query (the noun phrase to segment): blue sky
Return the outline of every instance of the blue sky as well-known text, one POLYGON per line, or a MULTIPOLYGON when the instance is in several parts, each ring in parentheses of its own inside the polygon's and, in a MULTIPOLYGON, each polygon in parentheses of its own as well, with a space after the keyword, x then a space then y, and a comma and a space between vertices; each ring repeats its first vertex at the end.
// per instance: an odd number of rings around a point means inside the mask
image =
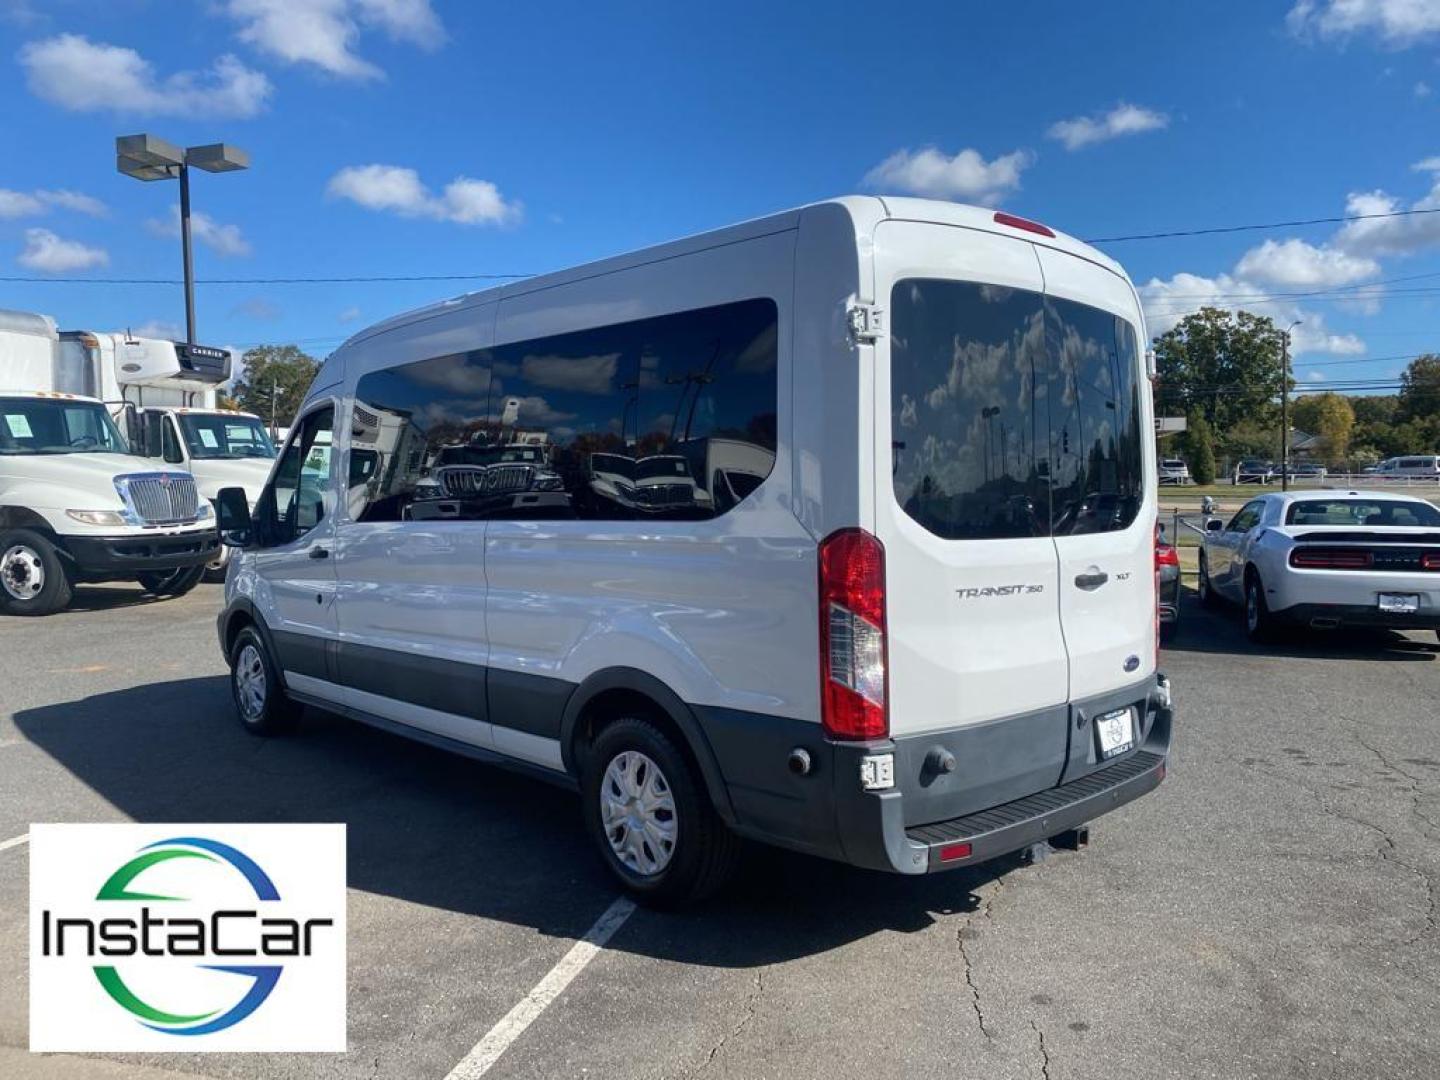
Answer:
MULTIPOLYGON (((184 321, 179 287, 67 283, 93 277, 178 277, 174 183, 139 184, 114 172, 113 136, 148 131, 185 146, 225 140, 251 152, 250 172, 193 178, 194 208, 205 215, 196 257, 199 278, 515 273, 550 270, 840 193, 902 190, 1002 206, 1085 238, 1440 205, 1440 0, 1314 0, 1203 4, 912 3, 878 18, 873 4, 497 4, 433 0, 0 0, 0 275, 45 278, 41 283, 0 282, 0 306, 50 312, 66 327, 177 329, 184 321)), ((1316 383, 1395 375, 1405 361, 1378 359, 1440 349, 1440 214, 1263 232, 1106 245, 1145 290, 1155 330, 1205 302, 1321 291, 1323 295, 1244 305, 1304 325, 1297 333, 1297 374, 1316 383)), ((202 285, 198 292, 200 339, 222 345, 296 341, 320 355, 367 322, 480 284, 431 282, 339 285, 202 285)))

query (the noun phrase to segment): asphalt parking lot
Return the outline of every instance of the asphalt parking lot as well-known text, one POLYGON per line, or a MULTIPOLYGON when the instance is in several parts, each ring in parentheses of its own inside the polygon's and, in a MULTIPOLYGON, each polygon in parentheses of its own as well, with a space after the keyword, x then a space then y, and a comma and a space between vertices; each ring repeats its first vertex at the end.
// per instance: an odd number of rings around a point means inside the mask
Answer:
MULTIPOLYGON (((1163 660, 1176 685, 1178 738, 1170 775, 1158 792, 1099 821, 1089 850, 911 881, 773 852, 754 852, 739 883, 705 908, 677 915, 638 910, 484 1073, 491 1078, 847 1077, 1065 1078, 1432 1077, 1440 1074, 1440 944, 1435 900, 1440 871, 1440 648, 1431 634, 1299 638, 1260 652, 1246 644, 1237 616, 1202 612, 1188 596, 1181 634, 1163 660)), ((349 1052, 343 1055, 29 1056, 26 979, 27 846, 0 847, 0 1077, 445 1077, 550 972, 617 897, 581 832, 574 796, 313 711, 299 736, 263 742, 244 735, 234 721, 212 626, 220 589, 206 585, 182 599, 149 605, 127 587, 81 590, 77 609, 45 620, 0 620, 0 846, 39 821, 344 821, 349 827, 349 1052)))

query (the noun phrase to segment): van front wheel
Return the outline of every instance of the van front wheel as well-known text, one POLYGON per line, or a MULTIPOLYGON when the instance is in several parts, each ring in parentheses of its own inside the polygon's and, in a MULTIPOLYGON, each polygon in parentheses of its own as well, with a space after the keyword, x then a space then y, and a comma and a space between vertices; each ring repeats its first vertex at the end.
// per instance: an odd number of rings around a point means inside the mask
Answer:
POLYGON ((646 720, 627 716, 605 727, 591 746, 581 784, 585 825, 599 847, 603 860, 627 890, 642 902, 656 906, 672 906, 700 900, 716 892, 730 876, 737 860, 739 841, 720 820, 694 767, 666 733, 646 720))
POLYGON ((245 626, 236 636, 230 652, 232 698, 242 725, 252 735, 266 736, 288 733, 296 728, 301 707, 285 694, 278 672, 261 635, 253 626, 245 626))

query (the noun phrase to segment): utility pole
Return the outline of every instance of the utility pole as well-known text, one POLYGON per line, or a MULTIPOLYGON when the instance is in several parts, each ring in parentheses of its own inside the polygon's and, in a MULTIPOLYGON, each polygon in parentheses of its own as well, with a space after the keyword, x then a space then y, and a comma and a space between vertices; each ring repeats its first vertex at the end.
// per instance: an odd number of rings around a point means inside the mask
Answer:
POLYGON ((1297 319, 1285 330, 1282 341, 1282 363, 1281 367, 1282 387, 1282 404, 1281 459, 1282 491, 1289 491, 1290 452, 1289 445, 1288 405, 1290 374, 1289 355, 1291 331, 1303 322, 1297 319))
POLYGON ((271 436, 272 440, 276 439, 278 430, 277 425, 278 399, 278 378, 272 378, 272 398, 271 421, 271 436))

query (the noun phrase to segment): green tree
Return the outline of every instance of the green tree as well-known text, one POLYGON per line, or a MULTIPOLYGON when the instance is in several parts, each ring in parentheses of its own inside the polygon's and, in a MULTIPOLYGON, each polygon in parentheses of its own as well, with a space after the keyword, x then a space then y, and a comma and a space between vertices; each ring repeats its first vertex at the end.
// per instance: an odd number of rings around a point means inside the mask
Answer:
POLYGON ((1183 436, 1182 450, 1190 470, 1191 476, 1196 484, 1207 485, 1215 483, 1217 471, 1213 431, 1201 411, 1197 410, 1188 418, 1186 431, 1183 436))
POLYGON ((1158 375, 1157 397, 1166 413, 1194 415, 1198 411, 1221 436, 1241 421, 1271 421, 1273 404, 1279 392, 1283 336, 1271 319, 1243 311, 1235 312, 1209 307, 1186 317, 1170 331, 1155 339, 1158 375))
POLYGON ((1324 444, 1326 455, 1332 461, 1342 461, 1348 456, 1356 419, 1354 408, 1346 397, 1332 391, 1319 394, 1303 395, 1292 402, 1291 415, 1294 428, 1319 437, 1324 444))
POLYGON ((1401 377, 1397 414, 1399 420, 1425 420, 1440 416, 1440 355, 1426 354, 1412 361, 1401 377))
POLYGON ((258 415, 268 423, 272 420, 279 427, 289 427, 320 367, 320 363, 293 344, 259 346, 246 351, 242 356, 243 375, 232 387, 230 396, 236 401, 241 409, 258 415))

